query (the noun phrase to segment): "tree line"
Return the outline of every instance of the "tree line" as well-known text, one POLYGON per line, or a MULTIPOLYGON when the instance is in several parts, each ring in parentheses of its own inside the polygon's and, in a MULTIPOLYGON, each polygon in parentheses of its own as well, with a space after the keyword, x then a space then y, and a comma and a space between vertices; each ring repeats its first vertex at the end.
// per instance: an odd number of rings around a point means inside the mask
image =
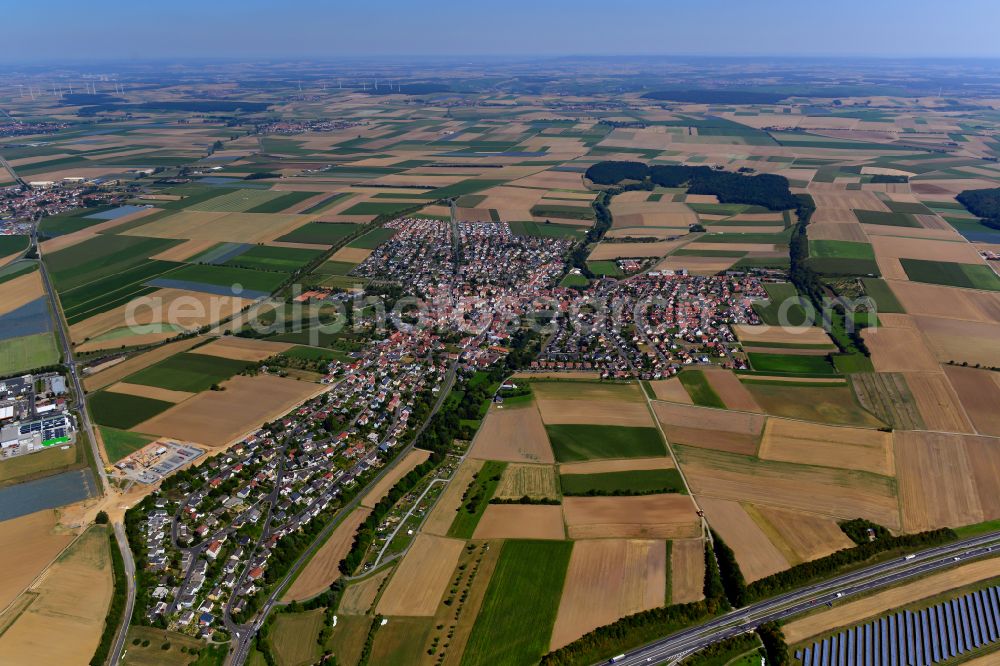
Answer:
POLYGON ((972 213, 981 218, 981 223, 990 228, 1000 230, 1000 188, 993 188, 989 189, 966 190, 957 195, 956 199, 972 213))
POLYGON ((615 185, 625 181, 638 181, 669 188, 686 187, 689 194, 716 195, 721 203, 735 203, 761 206, 770 210, 784 210, 797 208, 799 203, 790 190, 787 178, 774 174, 745 175, 703 166, 663 165, 648 166, 642 162, 624 161, 601 161, 589 167, 585 174, 586 178, 597 184, 606 185, 615 185))

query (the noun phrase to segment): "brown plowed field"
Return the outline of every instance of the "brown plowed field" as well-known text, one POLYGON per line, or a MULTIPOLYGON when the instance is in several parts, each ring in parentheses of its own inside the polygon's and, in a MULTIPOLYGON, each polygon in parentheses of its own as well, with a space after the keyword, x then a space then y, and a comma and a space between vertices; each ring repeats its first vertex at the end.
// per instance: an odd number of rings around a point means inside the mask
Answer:
POLYGON ((672 494, 628 497, 566 497, 562 503, 569 536, 573 539, 602 538, 658 538, 662 539, 691 538, 699 535, 700 525, 691 497, 672 494))
POLYGON ((1000 375, 993 371, 955 366, 944 366, 945 373, 958 396, 962 406, 974 425, 977 432, 984 435, 1000 436, 1000 375))
POLYGON ((558 612, 552 632, 550 650, 558 649, 598 627, 611 623, 625 616, 664 605, 666 577, 666 550, 664 541, 632 540, 585 540, 575 542, 568 567, 558 612))
POLYGON ((232 336, 225 336, 198 348, 198 353, 213 356, 242 361, 260 361, 285 351, 294 346, 292 344, 232 336))
POLYGON ((109 392, 129 394, 168 402, 176 404, 194 396, 194 393, 183 391, 178 391, 156 387, 122 382, 118 382, 106 388, 109 392))
POLYGON ((906 381, 910 388, 917 408, 927 429, 939 431, 973 433, 974 429, 968 418, 958 395, 953 388, 948 377, 939 371, 935 373, 905 373, 906 381))
POLYGON ((282 597, 282 601, 305 600, 327 590, 332 583, 340 578, 339 564, 349 551, 353 542, 357 528, 368 516, 370 509, 363 507, 358 507, 351 512, 333 531, 325 543, 321 546, 282 597))
MULTIPOLYGON (((791 645, 838 627, 853 625, 863 620, 917 601, 983 580, 993 578, 1000 574, 1000 562, 994 558, 966 564, 902 585, 848 602, 787 623, 783 628, 786 640, 791 645)), ((988 660, 983 664, 993 664, 996 662, 988 660)))
POLYGON ((803 562, 823 557, 844 548, 850 548, 855 545, 840 528, 835 519, 774 507, 758 506, 756 510, 778 534, 783 541, 794 554, 796 562, 803 562))
POLYGON ((862 331, 862 336, 870 351, 875 370, 879 372, 935 372, 939 370, 938 362, 918 330, 907 326, 892 326, 884 325, 876 328, 869 328, 862 331))
POLYGON ((588 474, 635 470, 668 469, 675 467, 670 457, 656 457, 654 458, 636 458, 613 460, 599 460, 560 464, 558 470, 560 474, 588 474))
POLYGON ((757 449, 758 441, 766 419, 764 415, 741 412, 737 412, 661 402, 652 402, 653 409, 662 426, 668 442, 687 444, 700 447, 746 454, 754 454, 757 449))
POLYGON ((909 532, 914 532, 941 527, 971 524, 998 517, 998 497, 1000 493, 1000 477, 996 476, 1000 453, 995 441, 972 436, 925 432, 896 432, 897 471, 904 529, 909 532))
POLYGON ((810 465, 814 465, 866 471, 891 476, 894 472, 891 434, 876 430, 834 426, 775 418, 771 418, 766 425, 758 454, 760 458, 810 465))
POLYGON ((485 461, 467 457, 454 474, 428 516, 421 531, 440 536, 446 536, 449 529, 461 504, 462 497, 471 482, 473 477, 481 468, 485 461))
POLYGON ((554 457, 539 412, 534 405, 501 408, 495 405, 490 407, 489 411, 473 442, 468 456, 479 459, 488 459, 513 462, 554 463, 554 457))
POLYGON ((653 425, 652 418, 645 403, 611 402, 577 399, 562 400, 544 399, 539 397, 536 402, 544 424, 581 424, 648 427, 653 425))
POLYGON ((821 345, 833 347, 831 340, 821 327, 791 327, 767 326, 735 325, 733 329, 738 338, 747 345, 754 342, 763 343, 821 345))
POLYGON ((688 404, 693 404, 691 397, 677 378, 670 378, 672 379, 650 381, 649 384, 658 400, 688 404))
POLYGON ((915 315, 924 315, 976 321, 1000 323, 1000 293, 958 289, 950 287, 902 281, 892 281, 890 287, 908 313, 915 315))
POLYGON ((698 601, 704 598, 705 551, 703 539, 680 539, 672 542, 671 551, 671 598, 668 603, 674 604, 698 601))
POLYGON ((890 479, 858 471, 814 467, 777 462, 759 461, 743 456, 685 446, 673 447, 692 490, 697 495, 776 506, 843 519, 864 517, 892 529, 900 529, 900 520, 894 485, 890 479))
POLYGON ((566 538, 561 507, 557 505, 528 505, 512 504, 508 505, 492 504, 487 507, 474 532, 474 539, 551 539, 562 540, 566 538))
POLYGON ((423 616, 434 616, 464 547, 465 541, 422 534, 418 534, 387 586, 376 607, 377 612, 384 615, 423 616))
POLYGON ((558 491, 555 476, 555 466, 546 465, 510 464, 505 469, 495 492, 495 497, 503 499, 516 499, 526 496, 534 498, 558 498, 558 491))
POLYGON ((326 390, 324 386, 268 375, 250 377, 238 375, 220 384, 225 390, 203 392, 136 426, 134 432, 159 435, 213 447, 222 447, 272 419, 287 412, 307 399, 326 390))
POLYGON ((394 467, 373 486, 360 500, 360 505, 368 507, 374 507, 400 479, 424 461, 430 456, 430 451, 414 448, 408 452, 404 458, 396 463, 394 467))
POLYGON ((740 381, 732 371, 720 368, 704 371, 705 376, 711 386, 719 396, 728 409, 747 412, 755 412, 762 413, 763 410, 748 390, 740 381))
POLYGON ((779 550, 740 505, 738 502, 705 497, 700 497, 699 502, 712 529, 718 533, 735 554, 740 568, 747 582, 751 582, 789 568, 789 563, 779 550))

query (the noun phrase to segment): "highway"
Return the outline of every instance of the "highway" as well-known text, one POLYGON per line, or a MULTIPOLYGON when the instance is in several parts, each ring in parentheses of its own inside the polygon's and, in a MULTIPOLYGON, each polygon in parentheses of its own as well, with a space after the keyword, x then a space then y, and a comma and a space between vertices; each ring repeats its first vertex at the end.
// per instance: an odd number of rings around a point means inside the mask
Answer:
POLYGON ((898 558, 796 590, 728 613, 701 625, 686 629, 629 652, 614 663, 619 666, 633 666, 668 663, 684 655, 725 639, 751 630, 764 623, 785 619, 848 597, 861 595, 939 570, 959 565, 970 559, 991 555, 1000 549, 1000 531, 927 549, 908 558, 898 558))
MULTIPOLYGON (((94 467, 99 480, 99 490, 101 494, 109 492, 109 481, 98 444, 95 431, 88 414, 85 395, 74 357, 66 323, 47 269, 41 257, 41 250, 38 246, 36 227, 32 231, 32 243, 36 246, 39 257, 38 265, 56 322, 65 366, 74 394, 74 406, 80 418, 80 430, 87 434, 94 462, 94 467)), ((113 665, 118 663, 121 657, 136 595, 135 578, 135 564, 122 523, 116 522, 113 527, 117 543, 123 559, 127 583, 126 607, 110 654, 108 663, 113 665)))

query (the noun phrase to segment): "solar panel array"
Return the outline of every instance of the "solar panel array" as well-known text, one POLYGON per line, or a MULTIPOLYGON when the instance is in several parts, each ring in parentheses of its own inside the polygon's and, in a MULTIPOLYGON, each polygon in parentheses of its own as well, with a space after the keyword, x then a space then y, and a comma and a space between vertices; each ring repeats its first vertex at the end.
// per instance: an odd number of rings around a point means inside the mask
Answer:
POLYGON ((817 642, 795 653, 795 660, 803 666, 925 666, 942 662, 1000 640, 1000 587, 990 587, 917 612, 905 611, 858 626, 817 642))
POLYGON ((19 435, 26 435, 35 432, 53 431, 57 429, 65 429, 69 423, 64 415, 57 416, 19 425, 19 435))

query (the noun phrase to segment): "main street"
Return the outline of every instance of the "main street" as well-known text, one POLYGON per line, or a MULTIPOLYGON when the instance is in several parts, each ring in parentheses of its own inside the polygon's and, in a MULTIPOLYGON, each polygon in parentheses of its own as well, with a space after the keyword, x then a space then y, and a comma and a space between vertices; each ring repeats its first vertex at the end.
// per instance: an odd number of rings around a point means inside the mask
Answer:
POLYGON ((1000 546, 1000 530, 924 550, 904 558, 897 558, 787 593, 735 610, 701 625, 683 630, 627 653, 614 663, 625 666, 668 663, 680 656, 753 629, 762 624, 785 619, 852 596, 867 594, 912 578, 959 565, 970 559, 994 554, 1000 546))

